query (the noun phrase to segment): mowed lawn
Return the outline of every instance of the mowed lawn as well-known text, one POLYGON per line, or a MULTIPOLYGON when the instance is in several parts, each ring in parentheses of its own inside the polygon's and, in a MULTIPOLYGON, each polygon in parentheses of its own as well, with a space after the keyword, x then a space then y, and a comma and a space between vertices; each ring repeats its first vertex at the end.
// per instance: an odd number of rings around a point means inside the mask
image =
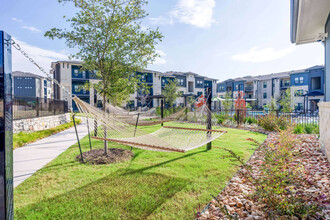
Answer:
MULTIPOLYGON (((129 162, 107 165, 91 165, 78 163, 75 158, 79 153, 77 144, 72 146, 49 164, 14 189, 14 199, 15 219, 193 219, 198 211, 202 209, 212 198, 211 195, 217 195, 239 168, 233 164, 224 148, 229 148, 247 160, 256 147, 248 138, 252 138, 262 142, 267 135, 242 130, 222 128, 229 132, 212 142, 213 149, 207 152, 205 146, 185 153, 158 152, 134 149, 135 157, 129 162)), ((89 151, 88 137, 82 139, 83 151, 89 151)), ((102 148, 104 143, 93 139, 93 148, 102 148)), ((149 132, 157 130, 160 126, 140 127, 149 132)), ((110 143, 109 146, 131 149, 123 145, 110 143)))

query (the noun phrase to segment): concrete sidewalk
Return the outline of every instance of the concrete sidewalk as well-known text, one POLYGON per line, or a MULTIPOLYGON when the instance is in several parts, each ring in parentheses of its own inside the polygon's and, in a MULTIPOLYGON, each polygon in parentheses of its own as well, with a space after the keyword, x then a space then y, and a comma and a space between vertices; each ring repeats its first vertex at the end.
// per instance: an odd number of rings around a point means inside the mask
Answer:
MULTIPOLYGON (((14 184, 14 188, 38 170, 54 159, 60 154, 77 142, 75 131, 74 127, 66 130, 45 138, 20 148, 14 150, 13 154, 14 184)), ((79 138, 81 139, 88 134, 87 126, 83 119, 81 124, 77 126, 79 138)))

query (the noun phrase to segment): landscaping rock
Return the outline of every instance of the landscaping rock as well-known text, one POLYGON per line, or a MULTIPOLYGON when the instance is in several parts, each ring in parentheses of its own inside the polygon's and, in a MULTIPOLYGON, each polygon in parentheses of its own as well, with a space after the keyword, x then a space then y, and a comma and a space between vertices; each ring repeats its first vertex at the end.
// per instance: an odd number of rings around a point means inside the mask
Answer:
MULTIPOLYGON (((294 155, 294 159, 293 164, 303 165, 306 184, 299 185, 294 187, 289 187, 287 188, 293 192, 298 192, 308 196, 309 200, 306 202, 314 202, 322 209, 323 217, 318 216, 310 217, 308 219, 330 219, 330 164, 325 156, 321 151, 319 144, 318 137, 315 135, 299 134, 301 135, 295 135, 295 138, 300 140, 300 143, 295 145, 294 150, 299 153, 294 155)), ((265 211, 267 209, 267 205, 254 202, 249 196, 253 193, 255 189, 249 180, 243 175, 246 171, 245 169, 241 169, 230 181, 217 198, 218 202, 214 200, 207 210, 207 216, 203 212, 198 219, 202 220, 211 219, 229 219, 220 206, 226 205, 228 211, 231 216, 237 215, 239 219, 251 220, 256 219, 271 219, 265 211)), ((263 154, 258 148, 247 163, 252 166, 253 174, 258 178, 258 168, 262 162, 263 154)), ((264 143, 265 144, 278 144, 277 142, 278 134, 274 133, 270 133, 264 143)), ((285 216, 278 216, 277 219, 298 219, 297 217, 285 216)))

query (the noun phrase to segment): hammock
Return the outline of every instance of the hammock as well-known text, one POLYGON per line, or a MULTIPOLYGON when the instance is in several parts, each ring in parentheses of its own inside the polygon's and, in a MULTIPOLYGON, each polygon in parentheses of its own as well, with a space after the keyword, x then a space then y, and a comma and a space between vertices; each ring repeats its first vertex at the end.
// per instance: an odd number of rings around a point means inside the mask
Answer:
POLYGON ((113 115, 115 117, 119 118, 129 124, 133 125, 144 126, 148 126, 160 124, 171 121, 176 120, 179 115, 182 115, 186 108, 181 109, 181 110, 166 117, 162 119, 160 117, 156 116, 152 116, 152 114, 155 110, 155 108, 153 108, 147 111, 143 112, 130 112, 124 109, 117 106, 114 106, 107 102, 106 107, 106 111, 113 115))
MULTIPOLYGON (((220 126, 216 125, 216 120, 211 119, 212 129, 205 129, 205 125, 208 121, 206 115, 210 110, 204 105, 195 112, 196 116, 188 116, 194 118, 194 123, 189 123, 189 124, 181 122, 176 123, 172 126, 164 126, 152 133, 148 133, 128 123, 120 118, 116 117, 112 114, 107 113, 83 101, 76 97, 73 98, 80 112, 89 120, 95 121, 89 125, 94 124, 94 133, 91 138, 95 139, 114 142, 137 148, 156 151, 175 152, 185 152, 197 148, 206 144, 219 137, 226 132, 219 130, 220 126)), ((184 114, 178 118, 186 118, 188 117, 184 114)))

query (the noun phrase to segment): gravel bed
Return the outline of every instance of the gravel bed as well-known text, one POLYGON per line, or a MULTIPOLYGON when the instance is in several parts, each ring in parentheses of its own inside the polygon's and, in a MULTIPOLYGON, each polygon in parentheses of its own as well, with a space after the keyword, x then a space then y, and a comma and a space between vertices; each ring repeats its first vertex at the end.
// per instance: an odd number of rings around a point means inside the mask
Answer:
MULTIPOLYGON (((330 219, 330 164, 324 154, 321 152, 318 139, 316 135, 301 134, 294 137, 300 139, 300 144, 295 145, 295 150, 299 152, 294 158, 294 162, 304 166, 304 173, 307 184, 301 185, 296 189, 312 196, 311 200, 316 203, 322 208, 325 219, 330 219)), ((222 206, 226 206, 229 214, 234 215, 239 219, 246 219, 250 220, 257 219, 269 219, 269 216, 263 211, 267 209, 266 204, 258 203, 251 200, 249 196, 254 192, 254 187, 250 181, 243 175, 246 171, 244 167, 234 176, 223 190, 217 197, 217 199, 222 206)), ((224 212, 224 208, 220 209, 217 204, 216 200, 213 199, 210 203, 198 217, 199 220, 214 219, 228 219, 224 212)), ((262 151, 258 148, 248 162, 253 168, 253 170, 257 170, 262 158, 262 151)), ((275 132, 268 135, 268 136, 264 144, 275 143, 275 145, 278 136, 275 132)), ((288 216, 283 216, 279 219, 292 219, 288 216)), ((299 219, 294 217, 293 219, 299 219)))

